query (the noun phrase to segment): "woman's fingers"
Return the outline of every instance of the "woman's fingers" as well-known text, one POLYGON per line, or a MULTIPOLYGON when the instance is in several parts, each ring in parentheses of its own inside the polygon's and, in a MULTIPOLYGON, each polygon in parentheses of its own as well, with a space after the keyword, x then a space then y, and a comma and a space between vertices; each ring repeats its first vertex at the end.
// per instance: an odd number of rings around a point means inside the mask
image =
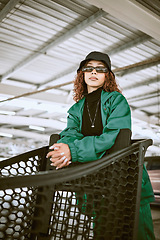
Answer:
POLYGON ((58 150, 59 148, 60 147, 56 147, 53 145, 49 147, 50 150, 55 149, 53 150, 58 150))
POLYGON ((58 150, 62 145, 62 143, 56 143, 49 147, 50 150, 55 149, 53 150, 58 150))
POLYGON ((70 161, 66 158, 63 163, 57 166, 56 169, 57 170, 64 167, 69 166, 67 165, 71 164, 71 161, 70 161))
POLYGON ((71 162, 71 160, 70 162, 66 156, 64 156, 59 159, 58 160, 54 159, 51 158, 50 160, 52 161, 51 166, 55 166, 56 168, 57 169, 68 166, 71 162))
POLYGON ((68 160, 65 156, 60 159, 62 160, 61 164, 58 164, 56 168, 56 170, 60 168, 65 167, 67 162, 68 162, 68 160))
POLYGON ((57 169, 68 166, 71 162, 70 159, 71 161, 71 155, 70 150, 68 145, 63 143, 56 143, 54 144, 49 148, 54 150, 52 151, 50 151, 47 155, 47 156, 45 157, 50 158, 51 164, 51 166, 55 166, 56 168, 57 169))
POLYGON ((53 158, 50 159, 51 163, 50 165, 53 166, 57 167, 58 165, 62 164, 64 160, 60 159, 51 159, 53 158))
POLYGON ((57 151, 52 151, 50 152, 46 155, 46 158, 51 158, 49 157, 55 158, 59 158, 63 155, 65 154, 57 151))

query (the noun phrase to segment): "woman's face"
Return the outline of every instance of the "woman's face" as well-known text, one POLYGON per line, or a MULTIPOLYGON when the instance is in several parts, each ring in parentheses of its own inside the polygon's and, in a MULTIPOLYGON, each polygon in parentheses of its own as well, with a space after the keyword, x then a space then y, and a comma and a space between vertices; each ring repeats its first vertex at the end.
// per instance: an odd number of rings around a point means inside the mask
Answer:
MULTIPOLYGON (((92 92, 103 86, 105 79, 105 73, 98 73, 94 68, 93 71, 89 72, 85 72, 84 70, 84 78, 85 82, 87 85, 87 87, 88 93, 92 92)), ((90 66, 91 67, 101 67, 105 68, 106 67, 104 63, 100 61, 92 60, 87 63, 86 67, 90 66)))

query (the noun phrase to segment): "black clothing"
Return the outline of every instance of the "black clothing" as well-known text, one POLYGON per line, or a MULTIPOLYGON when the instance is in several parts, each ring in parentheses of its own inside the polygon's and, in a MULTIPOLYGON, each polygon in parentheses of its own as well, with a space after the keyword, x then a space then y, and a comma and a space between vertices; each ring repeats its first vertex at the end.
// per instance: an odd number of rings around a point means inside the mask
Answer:
POLYGON ((101 97, 102 87, 88 94, 85 94, 85 101, 83 113, 82 122, 82 129, 81 131, 84 136, 98 136, 102 134, 103 128, 101 114, 101 107, 100 109, 101 103, 101 97), (95 117, 95 121, 94 123, 95 127, 91 127, 91 126, 95 117), (87 102, 88 104, 89 111, 90 113, 90 117, 87 108, 87 102), (97 109, 97 114, 96 112, 97 109), (90 118, 91 115, 91 120, 90 118), (98 103, 98 107, 97 105, 98 103), (92 123, 91 121, 92 119, 92 123))

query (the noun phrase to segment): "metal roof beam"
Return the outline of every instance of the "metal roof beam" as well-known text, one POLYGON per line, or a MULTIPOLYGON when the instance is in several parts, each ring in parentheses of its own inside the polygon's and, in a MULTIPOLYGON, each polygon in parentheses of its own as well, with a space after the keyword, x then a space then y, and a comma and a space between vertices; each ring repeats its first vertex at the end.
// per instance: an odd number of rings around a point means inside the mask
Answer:
MULTIPOLYGON (((159 41, 160 39, 160 33, 159 28, 160 30, 160 25, 159 16, 158 16, 154 13, 145 7, 143 6, 135 0, 117 0, 99 0, 101 1, 93 0, 84 0, 87 2, 99 8, 101 8, 105 11, 118 19, 139 30, 151 36, 159 41)), ((159 0, 158 3, 159 5, 159 0)))
MULTIPOLYGON (((63 104, 67 103, 67 100, 68 96, 60 95, 55 94, 47 92, 40 92, 40 93, 29 95, 28 95, 30 98, 36 101, 40 101, 61 103, 63 104)), ((18 91, 22 95, 28 97, 24 94, 26 94, 28 93, 28 89, 16 86, 12 86, 7 84, 0 83, 0 90, 1 94, 5 94, 12 96, 16 96, 18 91)))
MULTIPOLYGON (((124 51, 131 48, 132 47, 138 46, 137 45, 142 43, 151 39, 151 37, 147 35, 144 34, 138 38, 131 40, 133 41, 126 42, 128 43, 123 44, 117 48, 115 48, 112 50, 108 52, 107 50, 104 50, 104 52, 107 52, 110 56, 118 53, 122 51, 124 51)), ((77 64, 72 67, 68 69, 64 72, 59 74, 54 78, 50 79, 42 84, 39 85, 39 87, 49 83, 62 77, 75 71, 79 64, 78 62, 77 64)))
POLYGON ((0 22, 2 22, 2 20, 6 17, 9 12, 10 14, 10 11, 21 1, 19 0, 10 0, 0 12, 0 22))
POLYGON ((157 101, 150 104, 146 104, 148 105, 144 104, 146 105, 136 106, 136 109, 139 109, 137 110, 142 109, 154 106, 158 106, 159 104, 157 101))
POLYGON ((73 73, 71 72, 75 72, 75 71, 78 67, 78 62, 76 66, 75 64, 74 66, 69 68, 65 71, 61 72, 60 73, 55 76, 57 77, 52 78, 47 81, 46 80, 43 84, 39 84, 38 88, 39 87, 40 87, 44 86, 49 83, 54 81, 67 75, 73 73))
MULTIPOLYGON (((29 92, 15 96, 15 97, 8 98, 0 101, 0 102, 4 102, 8 101, 22 97, 27 97, 31 95, 41 93, 55 88, 59 88, 69 84, 73 83, 73 81, 68 81, 70 82, 67 82, 56 85, 49 87, 47 87, 43 89, 30 92, 29 92)), ((134 64, 126 66, 121 68, 117 68, 112 71, 115 72, 120 72, 125 70, 125 69, 129 70, 131 67, 131 69, 135 67, 135 65, 141 66, 146 64, 146 61, 148 64, 148 61, 155 62, 156 59, 157 62, 157 58, 155 59, 152 59, 144 61, 134 64)), ((132 89, 134 87, 138 87, 142 85, 153 84, 151 83, 158 82, 158 78, 159 76, 154 79, 153 79, 143 82, 130 86, 126 88, 123 89, 125 90, 132 89)))
POLYGON ((39 55, 47 53, 46 52, 46 51, 60 44, 86 28, 98 20, 98 19, 107 14, 107 13, 100 9, 101 10, 99 10, 88 18, 83 21, 82 22, 71 29, 66 31, 66 33, 65 33, 56 39, 54 37, 48 41, 47 41, 45 45, 38 49, 37 50, 36 52, 22 61, 17 65, 8 71, 3 75, 2 76, 0 80, 2 81, 6 79, 22 68, 28 64, 32 61, 36 59, 39 55))
POLYGON ((156 125, 159 125, 159 119, 152 114, 153 115, 149 115, 147 112, 138 110, 134 107, 130 105, 130 106, 132 110, 132 118, 135 118, 148 123, 154 125, 152 124, 156 125))
POLYGON ((122 77, 124 76, 132 73, 137 72, 141 70, 143 70, 147 68, 149 68, 156 65, 160 63, 160 55, 159 55, 157 56, 156 56, 152 58, 136 63, 125 67, 120 68, 116 68, 116 69, 112 71, 115 72, 121 72, 116 75, 122 77))
POLYGON ((146 94, 142 94, 134 96, 134 97, 128 98, 126 99, 130 102, 134 102, 141 101, 152 98, 159 97, 160 96, 160 92, 156 91, 154 91, 146 94))
POLYGON ((149 79, 145 81, 141 81, 140 83, 136 83, 129 86, 123 88, 123 90, 129 90, 135 88, 137 88, 144 85, 149 85, 154 83, 158 83, 160 79, 160 78, 159 74, 157 77, 149 79))
POLYGON ((141 44, 153 38, 147 35, 143 34, 143 35, 137 38, 132 40, 127 43, 123 44, 119 47, 117 48, 112 49, 114 50, 108 51, 106 52, 110 55, 113 55, 118 53, 122 51, 124 51, 133 47, 138 46, 136 45, 141 44))

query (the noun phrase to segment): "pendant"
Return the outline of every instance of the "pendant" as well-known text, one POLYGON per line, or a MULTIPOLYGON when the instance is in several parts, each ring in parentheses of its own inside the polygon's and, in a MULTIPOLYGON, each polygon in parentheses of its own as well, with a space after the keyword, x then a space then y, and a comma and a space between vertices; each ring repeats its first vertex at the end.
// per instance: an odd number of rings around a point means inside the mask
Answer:
POLYGON ((92 125, 90 126, 93 128, 96 126, 92 125))

